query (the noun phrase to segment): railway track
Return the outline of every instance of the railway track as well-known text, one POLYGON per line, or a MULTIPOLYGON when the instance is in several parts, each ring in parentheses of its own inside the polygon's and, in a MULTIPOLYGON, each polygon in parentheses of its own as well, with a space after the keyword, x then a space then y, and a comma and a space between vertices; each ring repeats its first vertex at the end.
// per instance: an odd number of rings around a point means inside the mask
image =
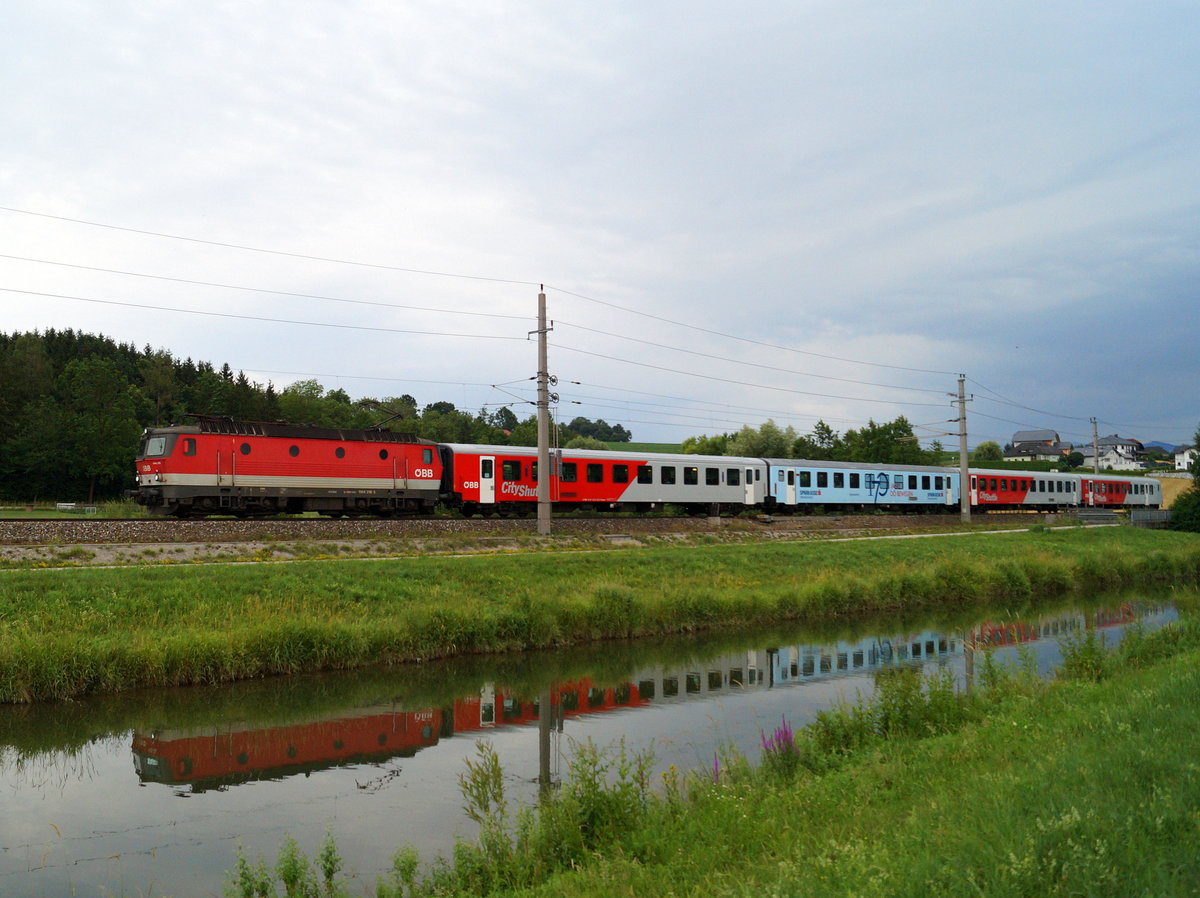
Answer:
MULTIPOLYGON (((89 517, 0 520, 0 545, 94 545, 110 543, 143 544, 301 540, 425 539, 458 535, 479 536, 516 536, 536 534, 536 521, 531 518, 458 518, 452 517, 381 519, 275 518, 249 519, 114 519, 89 517)), ((556 517, 553 523, 554 533, 583 535, 701 533, 719 529, 751 531, 933 529, 958 525, 954 516, 918 515, 821 515, 767 518, 753 514, 715 520, 704 517, 556 517)))

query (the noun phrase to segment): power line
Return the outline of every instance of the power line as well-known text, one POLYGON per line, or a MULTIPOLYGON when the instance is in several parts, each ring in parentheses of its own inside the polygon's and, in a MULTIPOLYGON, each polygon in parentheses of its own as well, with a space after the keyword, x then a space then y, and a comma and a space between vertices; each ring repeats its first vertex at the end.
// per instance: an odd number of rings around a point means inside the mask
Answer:
POLYGON ((508 340, 526 342, 525 337, 484 334, 471 334, 331 323, 286 319, 152 305, 51 293, 0 287, 0 291, 19 294, 121 307, 188 314, 231 319, 359 331, 477 339, 508 340))
POLYGON ((270 249, 116 225, 4 206, 0 206, 2 211, 141 235, 249 252, 359 267, 413 274, 537 287, 539 283, 518 280, 405 267, 270 249))
POLYGON ((110 274, 222 289, 261 293, 271 295, 407 310, 526 321, 532 320, 532 316, 524 316, 477 312, 345 298, 324 295, 285 291, 214 282, 91 266, 5 254, 0 254, 0 258, 110 274))
MULTIPOLYGON (((555 348, 590 356, 665 372, 700 378, 712 381, 813 397, 894 405, 898 404, 893 400, 873 399, 858 397, 827 394, 737 380, 692 372, 607 355, 560 344, 555 344, 555 348)), ((906 406, 920 406, 941 407, 943 403, 925 403, 905 402, 906 406)))
POLYGON ((529 281, 405 267, 271 249, 117 225, 5 206, 0 206, 0 211, 154 237, 255 253, 412 274, 509 284, 550 289, 560 294, 695 331, 771 349, 834 361, 920 373, 952 376, 955 372, 943 371, 865 361, 796 349, 740 336, 679 321, 599 299, 577 292, 529 281))
POLYGON ((643 339, 556 320, 556 325, 571 327, 592 333, 663 349, 693 355, 712 360, 719 360, 776 372, 859 385, 878 387, 941 395, 945 390, 914 387, 880 383, 794 370, 766 364, 745 361, 643 339))
POLYGON ((731 339, 766 348, 834 361, 920 373, 955 376, 956 372, 917 368, 865 361, 801 350, 739 336, 664 317, 560 288, 546 285, 546 289, 579 299, 655 320, 724 338, 731 339))

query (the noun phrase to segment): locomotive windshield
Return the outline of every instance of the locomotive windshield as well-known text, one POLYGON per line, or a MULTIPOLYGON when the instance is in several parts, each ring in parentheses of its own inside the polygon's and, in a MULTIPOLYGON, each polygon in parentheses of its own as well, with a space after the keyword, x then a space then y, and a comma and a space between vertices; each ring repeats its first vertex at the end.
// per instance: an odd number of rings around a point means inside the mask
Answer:
POLYGON ((161 457, 167 454, 167 437, 150 437, 144 443, 143 448, 142 457, 161 457))

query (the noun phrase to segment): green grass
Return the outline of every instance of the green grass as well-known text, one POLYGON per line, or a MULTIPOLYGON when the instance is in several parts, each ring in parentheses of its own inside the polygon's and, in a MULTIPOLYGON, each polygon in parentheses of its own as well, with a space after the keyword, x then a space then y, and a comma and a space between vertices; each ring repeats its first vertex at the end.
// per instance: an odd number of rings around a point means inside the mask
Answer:
POLYGON ((421 557, 383 561, 317 561, 292 564, 7 572, 0 577, 0 702, 27 702, 149 686, 213 682, 486 652, 498 652, 725 627, 1051 597, 1078 588, 1094 591, 1148 583, 1194 584, 1200 581, 1200 541, 1190 534, 1110 528, 866 542, 785 543, 445 558, 421 557))

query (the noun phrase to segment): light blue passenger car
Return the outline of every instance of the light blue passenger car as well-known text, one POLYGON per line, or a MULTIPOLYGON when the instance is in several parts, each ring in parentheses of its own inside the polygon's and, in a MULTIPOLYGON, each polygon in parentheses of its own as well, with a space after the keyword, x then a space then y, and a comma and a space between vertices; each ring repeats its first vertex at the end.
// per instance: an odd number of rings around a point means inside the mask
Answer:
POLYGON ((959 473, 943 467, 786 459, 765 459, 768 469, 767 507, 769 511, 781 512, 804 511, 820 505, 826 509, 879 507, 891 511, 913 508, 932 510, 939 506, 955 506, 959 501, 959 473))

